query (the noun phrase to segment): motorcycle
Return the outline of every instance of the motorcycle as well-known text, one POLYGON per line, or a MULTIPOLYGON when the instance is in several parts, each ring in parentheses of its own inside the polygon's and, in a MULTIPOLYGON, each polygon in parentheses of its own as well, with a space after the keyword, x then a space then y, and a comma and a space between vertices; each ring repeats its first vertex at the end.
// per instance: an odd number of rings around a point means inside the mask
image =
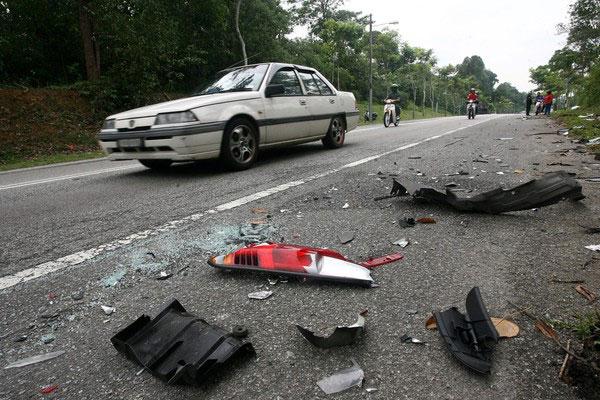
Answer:
POLYGON ((399 124, 400 116, 396 114, 396 108, 395 104, 393 100, 385 100, 383 121, 386 128, 390 126, 393 123, 396 127, 399 124))
POLYGON ((537 102, 536 100, 535 111, 535 115, 537 115, 543 112, 543 102, 542 100, 538 100, 537 102))
POLYGON ((372 112, 371 117, 369 120, 369 115, 368 111, 365 111, 363 118, 365 122, 374 121, 376 120, 378 115, 376 112, 372 112))
POLYGON ((469 100, 467 103, 467 113, 468 119, 475 119, 477 104, 478 103, 474 100, 469 100))

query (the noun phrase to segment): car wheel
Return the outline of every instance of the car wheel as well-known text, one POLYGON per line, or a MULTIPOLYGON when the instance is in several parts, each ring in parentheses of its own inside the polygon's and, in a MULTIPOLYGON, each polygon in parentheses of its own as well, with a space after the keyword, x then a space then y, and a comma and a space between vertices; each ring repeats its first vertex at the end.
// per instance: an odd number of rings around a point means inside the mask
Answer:
POLYGON ((141 159, 139 160, 138 160, 141 164, 148 168, 156 170, 163 170, 169 168, 172 163, 172 161, 171 160, 161 159, 141 159))
POLYGON ((345 122, 343 118, 339 116, 336 116, 332 118, 329 129, 326 135, 322 140, 323 144, 327 148, 333 149, 342 147, 345 141, 346 127, 345 122))
POLYGON ((227 126, 224 133, 221 155, 222 160, 228 168, 235 170, 244 170, 250 168, 255 162, 257 158, 258 148, 258 136, 253 124, 248 120, 244 118, 239 118, 231 121, 227 126))

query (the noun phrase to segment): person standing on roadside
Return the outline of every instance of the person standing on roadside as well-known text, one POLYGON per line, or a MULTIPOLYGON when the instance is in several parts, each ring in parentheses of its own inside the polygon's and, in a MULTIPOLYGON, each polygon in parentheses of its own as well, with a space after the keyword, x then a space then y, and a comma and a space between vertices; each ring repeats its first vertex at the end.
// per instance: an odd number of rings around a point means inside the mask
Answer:
POLYGON ((553 92, 549 90, 544 98, 544 115, 545 115, 549 116, 551 111, 552 106, 554 97, 552 93, 553 92))
POLYGON ((526 116, 529 116, 533 100, 533 97, 531 92, 530 91, 527 95, 526 100, 526 116))

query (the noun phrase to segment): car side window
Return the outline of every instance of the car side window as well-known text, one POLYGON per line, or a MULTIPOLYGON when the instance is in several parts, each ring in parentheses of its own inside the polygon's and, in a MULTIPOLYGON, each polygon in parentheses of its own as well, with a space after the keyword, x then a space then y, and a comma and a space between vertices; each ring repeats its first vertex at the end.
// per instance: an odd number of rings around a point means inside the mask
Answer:
POLYGON ((300 83, 296 74, 293 70, 287 69, 283 69, 276 72, 271 81, 271 84, 280 84, 284 86, 285 92, 284 96, 290 96, 303 95, 300 83))
POLYGON ((314 78, 313 79, 313 74, 305 72, 299 72, 300 78, 301 78, 307 93, 307 95, 321 95, 321 93, 317 84, 314 78))
POLYGON ((331 89, 320 77, 313 73, 313 77, 316 83, 319 88, 322 95, 333 95, 333 91, 331 89))

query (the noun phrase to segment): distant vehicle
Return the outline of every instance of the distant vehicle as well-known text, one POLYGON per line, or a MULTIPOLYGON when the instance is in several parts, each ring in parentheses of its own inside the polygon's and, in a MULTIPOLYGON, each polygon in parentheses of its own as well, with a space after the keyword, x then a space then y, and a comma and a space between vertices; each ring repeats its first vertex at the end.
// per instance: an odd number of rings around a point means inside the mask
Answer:
POLYGON ((400 116, 396 114, 396 106, 394 100, 385 100, 384 111, 384 125, 386 128, 393 124, 396 126, 399 124, 400 116))
POLYGON ((328 148, 339 148, 344 144, 346 132, 357 128, 359 116, 354 95, 348 92, 337 91, 325 77, 313 68, 281 63, 266 63, 239 67, 222 71, 219 78, 202 91, 190 97, 143 107, 109 116, 105 121, 98 138, 101 146, 111 160, 125 160, 136 159, 146 167, 157 169, 169 167, 173 162, 216 158, 220 158, 230 169, 241 170, 251 167, 255 162, 260 149, 283 145, 291 145, 319 140, 328 148))
POLYGON ((477 106, 477 102, 474 100, 469 100, 467 103, 467 111, 468 119, 475 119, 477 106))

